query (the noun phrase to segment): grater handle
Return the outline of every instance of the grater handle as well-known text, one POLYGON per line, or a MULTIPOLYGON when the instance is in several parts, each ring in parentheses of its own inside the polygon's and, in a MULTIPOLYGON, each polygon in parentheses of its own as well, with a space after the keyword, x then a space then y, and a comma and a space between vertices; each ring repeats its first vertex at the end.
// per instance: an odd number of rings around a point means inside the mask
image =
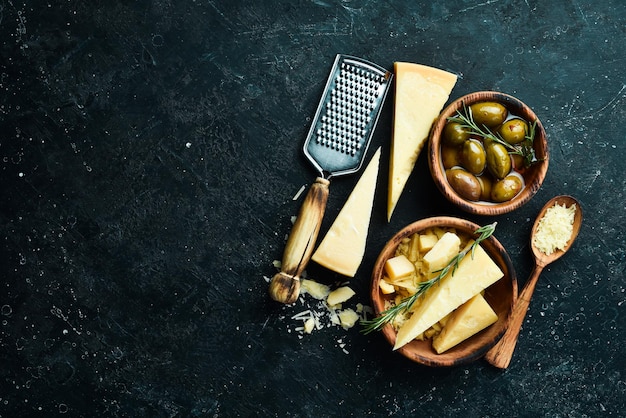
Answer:
POLYGON ((298 299, 300 288, 300 277, 311 257, 322 222, 329 194, 329 180, 318 177, 307 194, 298 214, 297 218, 287 241, 282 260, 281 271, 274 276, 270 282, 269 293, 273 300, 287 304, 293 303, 298 299))

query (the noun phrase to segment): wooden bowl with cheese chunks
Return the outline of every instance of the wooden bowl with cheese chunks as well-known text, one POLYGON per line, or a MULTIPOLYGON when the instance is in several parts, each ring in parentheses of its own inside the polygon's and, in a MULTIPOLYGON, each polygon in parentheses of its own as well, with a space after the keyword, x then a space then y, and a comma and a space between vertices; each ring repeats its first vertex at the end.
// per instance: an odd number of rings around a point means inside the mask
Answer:
POLYGON ((515 97, 495 91, 481 91, 468 94, 455 100, 442 111, 432 127, 429 138, 428 149, 429 166, 432 177, 441 193, 450 201, 465 211, 473 214, 493 216, 510 212, 527 203, 541 187, 548 169, 549 156, 546 132, 541 122, 531 108, 515 97))
POLYGON ((452 217, 433 217, 414 222, 401 230, 390 239, 379 255, 372 274, 371 294, 376 320, 386 316, 395 311, 396 315, 380 329, 395 351, 418 363, 430 366, 455 366, 472 362, 484 355, 497 341, 505 330, 518 290, 515 272, 507 252, 493 235, 486 237, 481 233, 485 228, 463 219, 452 217), (410 300, 414 301, 408 310, 404 309, 410 300))

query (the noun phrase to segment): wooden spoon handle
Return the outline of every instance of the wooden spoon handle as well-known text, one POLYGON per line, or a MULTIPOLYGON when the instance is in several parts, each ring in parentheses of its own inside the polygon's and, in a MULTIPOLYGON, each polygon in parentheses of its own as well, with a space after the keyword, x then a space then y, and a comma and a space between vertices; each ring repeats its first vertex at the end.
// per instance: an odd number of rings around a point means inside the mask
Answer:
POLYGON ((494 366, 505 370, 509 365, 517 342, 521 327, 527 313, 532 295, 536 286, 537 280, 544 266, 536 264, 523 290, 515 303, 509 319, 508 327, 502 337, 485 355, 485 359, 494 366))
POLYGON ((281 271, 272 278, 269 290, 270 296, 276 301, 288 304, 295 302, 299 296, 300 282, 300 275, 304 270, 312 254, 322 222, 329 194, 329 180, 318 177, 306 195, 286 244, 281 265, 281 271))

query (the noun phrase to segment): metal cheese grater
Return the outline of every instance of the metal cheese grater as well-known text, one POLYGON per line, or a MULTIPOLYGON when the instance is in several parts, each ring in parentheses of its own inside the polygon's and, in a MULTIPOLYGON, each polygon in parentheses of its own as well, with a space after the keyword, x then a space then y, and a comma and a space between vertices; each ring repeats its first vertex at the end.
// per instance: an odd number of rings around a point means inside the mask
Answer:
POLYGON ((294 303, 298 298, 300 286, 300 275, 304 270, 312 254, 321 225, 329 192, 330 177, 353 173, 359 170, 362 164, 392 80, 392 73, 377 65, 360 58, 339 54, 337 55, 304 145, 304 153, 316 168, 320 175, 310 189, 303 203, 286 245, 281 265, 281 271, 272 278, 269 291, 274 300, 285 303, 294 303))
POLYGON ((324 178, 353 173, 360 169, 387 93, 393 74, 377 65, 356 57, 338 54, 336 58, 315 116, 304 145, 304 153, 324 178))

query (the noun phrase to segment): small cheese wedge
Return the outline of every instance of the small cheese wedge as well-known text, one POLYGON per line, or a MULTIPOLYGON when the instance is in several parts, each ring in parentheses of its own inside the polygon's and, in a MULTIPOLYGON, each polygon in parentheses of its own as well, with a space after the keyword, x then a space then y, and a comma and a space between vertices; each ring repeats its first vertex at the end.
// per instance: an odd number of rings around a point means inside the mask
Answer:
POLYGON ((396 256, 389 259, 385 262, 384 269, 387 276, 392 282, 409 276, 415 273, 415 266, 405 255, 401 254, 401 255, 396 256))
POLYGON ((486 328, 498 320, 498 316, 481 294, 479 293, 452 313, 442 331, 433 340, 432 346, 438 354, 442 353, 453 347, 486 328))
POLYGON ((459 254, 461 242, 459 236, 451 232, 446 232, 427 253, 423 256, 423 265, 426 271, 431 274, 446 267, 452 259, 459 254))
POLYGON ((457 80, 457 76, 451 73, 439 69, 417 64, 402 62, 395 62, 394 67, 396 76, 393 127, 391 147, 388 198, 387 217, 389 221, 407 181, 413 169, 420 152, 427 140, 431 127, 447 100, 457 80))
POLYGON ((361 263, 364 256, 378 174, 381 149, 379 148, 375 153, 340 212, 321 242, 313 255, 312 260, 325 267, 336 272, 349 277, 354 277, 361 263))
POLYGON ((451 271, 425 293, 421 302, 412 311, 412 315, 399 329, 394 347, 394 351, 403 346, 454 310, 492 284, 504 276, 503 272, 484 250, 480 245, 475 248, 472 256, 471 250, 460 262, 455 272, 451 271))

